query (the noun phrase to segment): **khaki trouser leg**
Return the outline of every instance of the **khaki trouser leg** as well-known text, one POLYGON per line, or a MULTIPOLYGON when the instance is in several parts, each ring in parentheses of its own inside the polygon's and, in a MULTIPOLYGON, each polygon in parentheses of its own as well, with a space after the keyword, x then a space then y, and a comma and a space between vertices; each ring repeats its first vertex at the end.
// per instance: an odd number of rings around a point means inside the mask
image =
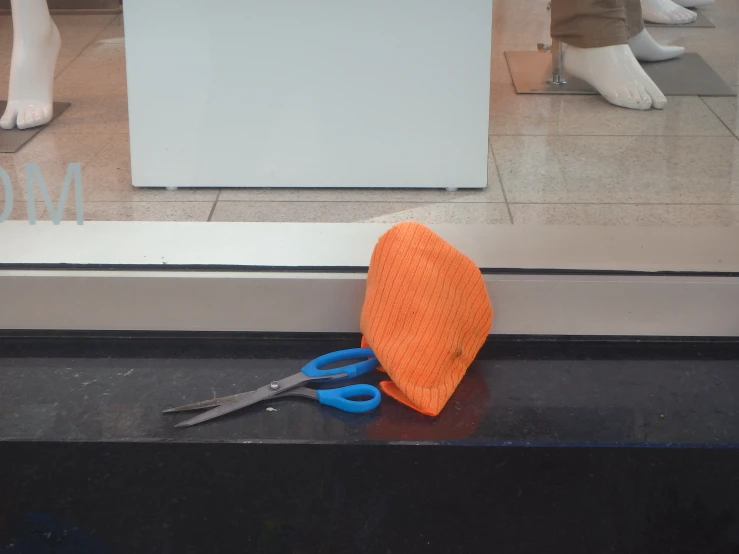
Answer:
POLYGON ((642 18, 640 0, 551 0, 551 35, 554 40, 560 40, 567 44, 582 48, 593 48, 624 44, 644 28, 642 18))
POLYGON ((626 22, 628 38, 630 39, 642 32, 645 28, 642 11, 641 0, 625 0, 626 22))

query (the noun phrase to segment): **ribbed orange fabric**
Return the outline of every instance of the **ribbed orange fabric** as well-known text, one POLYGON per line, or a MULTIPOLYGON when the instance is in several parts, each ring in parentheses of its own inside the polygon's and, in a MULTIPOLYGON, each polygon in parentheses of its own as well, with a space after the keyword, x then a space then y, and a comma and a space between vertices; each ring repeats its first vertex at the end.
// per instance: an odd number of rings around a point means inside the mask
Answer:
POLYGON ((492 326, 493 311, 480 271, 472 261, 423 225, 409 222, 397 225, 381 237, 373 253, 368 274, 366 295, 361 320, 364 345, 371 347, 392 380, 381 382, 381 389, 393 398, 426 415, 434 416, 440 413, 484 343, 492 326))
POLYGON ((471 368, 466 373, 444 410, 427 425, 420 425, 416 418, 403 417, 401 411, 408 409, 399 403, 386 402, 381 405, 377 418, 367 424, 367 436, 372 440, 395 441, 412 439, 419 441, 435 441, 467 438, 474 434, 486 412, 484 409, 466 409, 471 406, 482 407, 489 401, 489 390, 481 372, 471 368))

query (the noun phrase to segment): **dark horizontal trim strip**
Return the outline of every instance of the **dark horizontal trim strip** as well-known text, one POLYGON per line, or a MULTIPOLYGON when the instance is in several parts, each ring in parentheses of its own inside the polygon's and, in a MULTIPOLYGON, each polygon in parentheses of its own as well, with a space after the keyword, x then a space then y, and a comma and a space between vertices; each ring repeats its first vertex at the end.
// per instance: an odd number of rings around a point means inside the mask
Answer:
MULTIPOLYGON (((160 264, 156 265, 124 264, 0 264, 0 271, 92 271, 181 272, 202 272, 277 273, 324 273, 357 274, 367 273, 369 267, 333 266, 246 266, 222 265, 182 265, 160 264)), ((523 268, 481 268, 481 272, 486 275, 496 274, 505 275, 596 276, 708 277, 739 277, 739 272, 662 271, 602 270, 570 269, 523 268)))
MULTIPOLYGON (((371 446, 388 448, 402 446, 423 447, 443 447, 447 446, 464 447, 491 447, 517 449, 545 448, 550 449, 639 449, 662 450, 739 450, 739 443, 692 443, 670 442, 661 443, 651 442, 614 442, 564 441, 560 442, 550 441, 488 441, 484 440, 450 441, 395 441, 358 439, 341 441, 335 440, 257 439, 249 439, 250 448, 256 445, 270 446, 279 445, 284 446, 299 445, 314 446, 371 446)), ((66 445, 79 444, 101 445, 106 444, 162 444, 191 447, 198 445, 226 445, 231 443, 220 439, 201 439, 178 442, 167 439, 137 437, 133 439, 101 439, 97 440, 66 438, 62 440, 25 438, 21 439, 0 439, 2 445, 23 444, 55 444, 62 443, 66 445)))
MULTIPOLYGON (((330 351, 356 347, 361 340, 358 334, 210 332, 96 331, 8 330, 0 332, 0 358, 42 357, 47 358, 158 358, 191 359, 253 358, 281 358, 288 349, 293 357, 311 358, 330 351)), ((739 338, 634 337, 491 335, 479 354, 479 359, 607 359, 628 360, 650 358, 660 359, 739 360, 739 338)))

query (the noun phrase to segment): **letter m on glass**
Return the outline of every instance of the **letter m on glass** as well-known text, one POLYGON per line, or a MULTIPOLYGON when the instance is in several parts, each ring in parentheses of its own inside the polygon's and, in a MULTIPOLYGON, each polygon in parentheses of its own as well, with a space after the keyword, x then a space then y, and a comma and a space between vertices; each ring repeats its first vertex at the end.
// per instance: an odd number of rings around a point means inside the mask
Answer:
MULTIPOLYGON (((58 206, 54 206, 50 193, 36 163, 28 163, 25 167, 25 174, 27 197, 28 220, 30 224, 36 224, 35 188, 38 186, 51 219, 55 225, 60 224, 65 209, 70 187, 74 183, 75 204, 76 218, 78 225, 82 225, 84 221, 82 191, 81 167, 79 163, 73 163, 68 165, 59 199, 58 206)), ((5 205, 0 214, 0 224, 9 218, 13 208, 13 187, 8 173, 0 166, 0 183, 4 189, 5 205)))
POLYGON ((35 202, 35 189, 37 184, 53 224, 58 225, 61 221, 66 204, 70 186, 74 183, 75 207, 77 224, 82 226, 84 222, 82 191, 81 164, 77 163, 72 163, 68 165, 57 207, 53 205, 51 196, 37 164, 32 162, 25 165, 25 175, 27 194, 28 221, 32 225, 36 223, 35 202))

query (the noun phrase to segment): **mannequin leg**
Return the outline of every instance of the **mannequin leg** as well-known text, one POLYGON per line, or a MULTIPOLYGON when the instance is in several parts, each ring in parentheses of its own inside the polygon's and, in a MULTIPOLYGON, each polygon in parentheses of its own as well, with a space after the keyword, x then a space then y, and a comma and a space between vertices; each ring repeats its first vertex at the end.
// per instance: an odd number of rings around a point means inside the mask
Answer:
POLYGON ((53 113, 53 87, 55 68, 61 42, 59 32, 50 15, 46 0, 11 0, 11 7, 14 31, 13 51, 11 63, 8 104, 4 114, 0 120, 0 127, 7 129, 18 128, 23 129, 44 125, 51 120, 53 113))
POLYGON ((564 66, 567 73, 591 84, 606 100, 615 105, 631 109, 646 110, 652 108, 663 109, 667 102, 666 98, 641 66, 628 45, 624 44, 598 48, 579 48, 570 46, 566 49, 564 57, 564 66))
POLYGON ((615 105, 631 109, 646 110, 652 108, 662 109, 666 105, 667 99, 642 68, 628 43, 643 30, 643 21, 634 14, 632 0, 552 0, 552 37, 568 44, 564 54, 564 67, 566 72, 589 83, 607 100, 615 105))
POLYGON ((664 24, 685 24, 693 22, 697 19, 697 13, 682 7, 671 0, 641 0, 643 15, 645 21, 664 24))
POLYGON ((684 52, 685 48, 676 46, 663 46, 656 41, 645 27, 640 0, 625 0, 626 21, 629 38, 628 44, 637 59, 641 61, 653 62, 669 60, 681 56, 684 52))
POLYGON ((635 56, 639 61, 654 62, 663 61, 676 58, 680 56, 684 53, 684 47, 674 46, 667 46, 659 44, 652 36, 647 29, 643 29, 638 35, 629 40, 628 44, 635 56))

